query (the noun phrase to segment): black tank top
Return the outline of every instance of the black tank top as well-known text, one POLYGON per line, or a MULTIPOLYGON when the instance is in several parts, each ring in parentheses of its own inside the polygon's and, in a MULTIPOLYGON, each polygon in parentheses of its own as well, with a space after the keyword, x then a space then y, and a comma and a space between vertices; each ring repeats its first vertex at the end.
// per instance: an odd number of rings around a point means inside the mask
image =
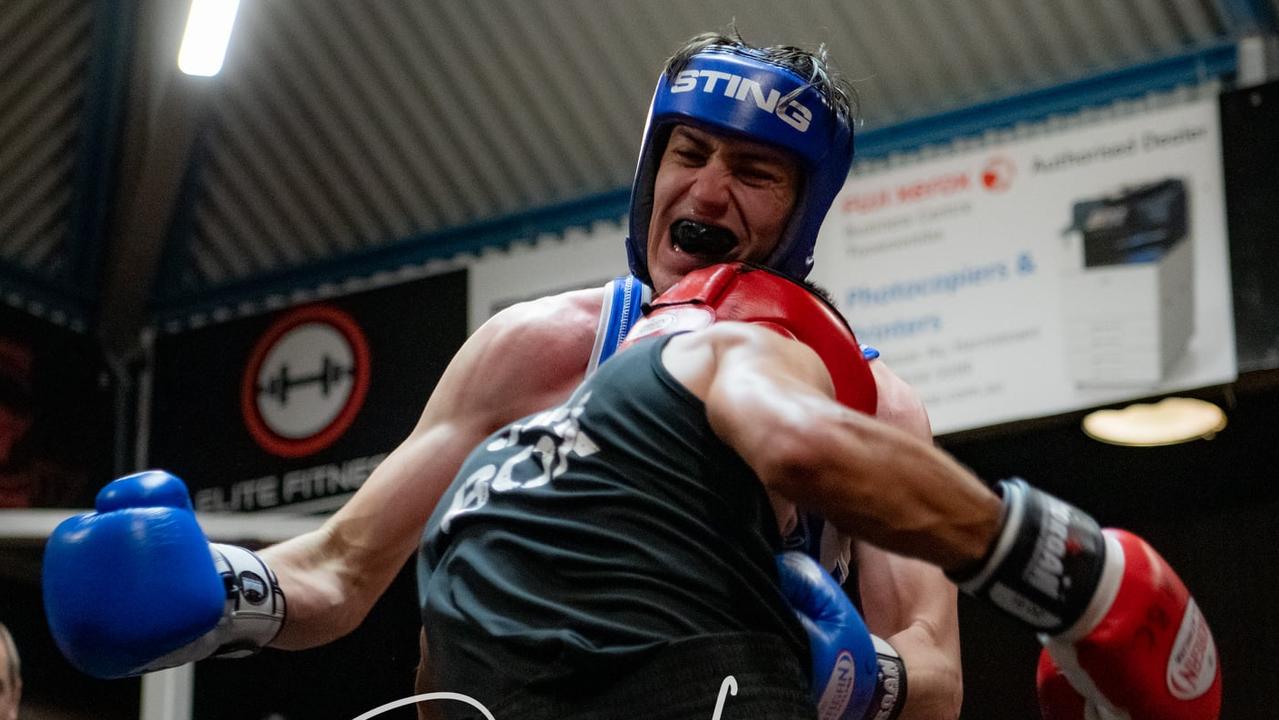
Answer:
POLYGON ((777 661, 809 664, 805 633, 778 591, 774 557, 781 547, 776 523, 763 487, 744 461, 712 432, 702 402, 669 374, 659 359, 667 337, 643 342, 611 359, 576 390, 566 404, 520 420, 489 437, 469 456, 428 522, 418 560, 419 592, 435 689, 497 700, 518 688, 592 676, 615 677, 669 641, 717 633, 763 631, 783 638, 795 656, 777 661))

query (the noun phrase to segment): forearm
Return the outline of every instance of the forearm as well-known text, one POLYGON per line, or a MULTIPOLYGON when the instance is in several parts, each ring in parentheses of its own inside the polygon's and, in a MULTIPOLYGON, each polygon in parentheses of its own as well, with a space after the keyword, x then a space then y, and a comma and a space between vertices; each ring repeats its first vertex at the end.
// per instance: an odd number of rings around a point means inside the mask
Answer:
MULTIPOLYGON (((863 602, 868 605, 868 623, 880 629, 899 652, 907 669, 908 694, 901 720, 947 720, 958 717, 962 704, 962 675, 955 587, 935 568, 917 561, 891 555, 862 543, 856 543, 862 579, 872 586, 862 588, 863 602)), ((876 419, 899 429, 927 444, 932 445, 931 425, 925 409, 917 394, 881 360, 870 363, 879 391, 876 419)))
POLYGON ((794 416, 804 418, 793 425, 775 423, 765 446, 748 459, 770 491, 778 492, 802 506, 820 508, 824 516, 841 531, 902 556, 918 558, 947 570, 976 564, 993 541, 999 527, 1003 506, 998 496, 945 452, 877 420, 816 400, 794 416))
MULTIPOLYGON (((821 361, 803 346, 773 336, 735 332, 725 333, 708 380, 688 371, 690 389, 702 389, 708 420, 718 436, 740 454, 770 492, 777 492, 802 507, 817 509, 841 531, 902 555, 920 558, 948 570, 978 563, 998 530, 1003 509, 998 497, 955 460, 915 434, 880 421, 833 402, 830 380, 821 361)), ((672 342, 662 356, 669 367, 683 346, 672 342)), ((687 354, 694 358, 697 347, 690 341, 687 354)))
POLYGON ((259 556, 275 572, 286 599, 287 610, 284 624, 271 646, 281 649, 299 650, 322 645, 342 637, 356 628, 368 613, 383 588, 368 587, 368 583, 360 583, 346 570, 342 559, 329 548, 329 527, 325 527, 262 550, 259 556))
POLYGON ((868 626, 895 647, 906 667, 907 689, 905 709, 901 718, 917 720, 958 717, 962 703, 962 677, 957 606, 957 589, 939 570, 922 562, 890 554, 859 541, 855 547, 863 609, 868 626))
POLYGON ((272 646, 284 649, 302 649, 330 642, 356 629, 414 552, 423 528, 440 495, 460 462, 463 442, 454 442, 461 433, 452 424, 440 423, 410 437, 383 461, 352 499, 317 530, 263 550, 261 556, 276 573, 287 602, 286 622, 272 646))
POLYGON ((962 703, 962 675, 957 657, 945 647, 946 643, 939 637, 939 629, 922 619, 885 639, 899 652, 906 669, 907 685, 906 704, 898 720, 952 720, 958 717, 962 703))

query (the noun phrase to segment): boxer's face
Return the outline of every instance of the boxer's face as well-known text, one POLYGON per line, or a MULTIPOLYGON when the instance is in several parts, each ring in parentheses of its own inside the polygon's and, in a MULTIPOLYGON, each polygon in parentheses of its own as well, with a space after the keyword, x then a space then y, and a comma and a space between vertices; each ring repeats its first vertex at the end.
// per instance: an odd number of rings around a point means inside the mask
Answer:
POLYGON ((723 261, 764 261, 776 246, 795 202, 800 180, 800 168, 793 155, 772 146, 681 125, 673 129, 657 170, 647 246, 648 269, 656 293, 663 292, 692 270, 723 261), (672 223, 687 220, 728 231, 715 242, 702 247, 684 247, 672 237, 672 223))

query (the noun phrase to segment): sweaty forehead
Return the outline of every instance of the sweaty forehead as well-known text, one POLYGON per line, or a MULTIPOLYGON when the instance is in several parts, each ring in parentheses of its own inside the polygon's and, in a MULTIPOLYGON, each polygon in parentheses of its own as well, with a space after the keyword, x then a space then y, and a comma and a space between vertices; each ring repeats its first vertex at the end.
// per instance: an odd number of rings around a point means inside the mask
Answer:
POLYGON ((670 142, 680 141, 693 144, 705 148, 713 148, 727 151, 736 158, 744 160, 752 160, 772 163, 798 171, 798 161, 792 153, 772 145, 729 134, 716 132, 689 125, 681 124, 673 128, 670 142))

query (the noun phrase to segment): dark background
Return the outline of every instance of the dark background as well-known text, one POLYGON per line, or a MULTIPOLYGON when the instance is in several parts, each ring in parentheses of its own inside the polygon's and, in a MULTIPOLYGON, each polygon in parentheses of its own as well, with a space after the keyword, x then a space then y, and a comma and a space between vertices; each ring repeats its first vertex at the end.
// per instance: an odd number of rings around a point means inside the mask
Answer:
POLYGON ((29 430, 15 445, 7 462, 0 462, 0 472, 32 474, 44 479, 31 499, 30 507, 74 507, 87 505, 97 488, 92 479, 109 475, 113 460, 115 384, 101 352, 91 338, 0 304, 0 339, 28 348, 33 359, 27 390, 18 387, 26 383, 5 382, 0 395, 0 403, 24 405, 32 420, 29 430))
MULTIPOLYGON (((1221 404, 1229 416, 1229 426, 1213 439, 1160 448, 1126 448, 1093 442, 1078 429, 1083 413, 941 438, 938 442, 988 480, 1018 476, 1089 511, 1105 525, 1121 526, 1144 536, 1179 572, 1213 628, 1223 671, 1223 720, 1259 720, 1278 716, 1279 677, 1268 657, 1279 642, 1279 562, 1279 378, 1279 246, 1279 82, 1222 95, 1221 106, 1225 185, 1240 377, 1237 383, 1190 394, 1221 404)), ((1037 718, 1033 683, 1039 649, 1036 640, 1005 617, 963 596, 960 605, 965 685, 964 718, 1037 718)))
MULTIPOLYGON (((1271 374, 1244 379, 1230 390, 1199 394, 1226 407, 1231 424, 1213 439, 1160 448, 1127 448, 1104 445, 1084 436, 1075 417, 1054 425, 1000 437, 943 439, 940 443, 987 480, 1018 476, 1089 511, 1104 525, 1131 529, 1152 544, 1180 574, 1210 623, 1223 666, 1223 720, 1274 718, 1273 702, 1279 697, 1279 676, 1267 658, 1279 637, 1279 619, 1271 609, 1279 599, 1279 569, 1274 560, 1279 541, 1279 489, 1274 480, 1279 461, 1279 379, 1271 374)), ((1014 622, 969 597, 960 597, 960 610, 965 690, 964 718, 1036 718, 1034 686, 1038 641, 1014 622)))
MULTIPOLYGON (((246 660, 207 661, 196 665, 194 708, 194 720, 300 720, 321 719, 348 720, 384 704, 413 695, 419 649, 420 618, 417 601, 415 562, 409 561, 357 631, 328 645, 300 652, 267 651, 246 660)), ((379 720, 416 720, 416 708, 409 706, 378 715, 379 720)))

